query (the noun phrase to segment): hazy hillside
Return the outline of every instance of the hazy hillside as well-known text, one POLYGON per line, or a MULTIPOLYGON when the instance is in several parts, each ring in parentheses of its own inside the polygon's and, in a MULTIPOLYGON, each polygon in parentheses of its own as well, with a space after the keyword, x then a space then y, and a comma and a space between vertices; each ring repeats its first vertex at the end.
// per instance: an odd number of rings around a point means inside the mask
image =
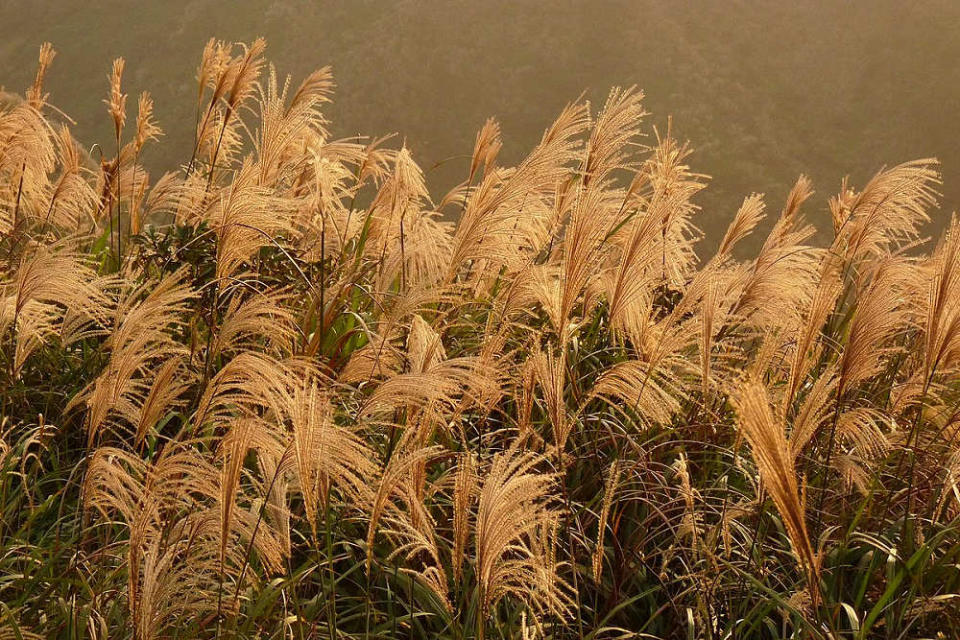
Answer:
MULTIPOLYGON (((338 135, 394 131, 403 135, 424 167, 470 150, 473 132, 488 115, 500 117, 508 144, 504 159, 516 161, 567 101, 584 91, 597 100, 613 85, 638 84, 647 94, 647 107, 662 122, 672 113, 677 134, 696 143, 695 167, 714 177, 714 185, 700 201, 710 215, 700 218, 711 245, 749 189, 762 189, 778 203, 801 171, 813 177, 818 207, 837 189, 837 177, 849 173, 860 182, 878 168, 916 157, 937 155, 948 177, 960 168, 958 109, 960 102, 959 32, 960 4, 940 0, 915 4, 896 2, 715 3, 614 0, 551 3, 549 13, 537 2, 402 1, 393 4, 364 1, 251 3, 226 12, 213 0, 75 3, 6 1, 0 28, 0 83, 20 92, 30 82, 37 47, 46 38, 61 52, 48 80, 54 102, 78 119, 77 134, 92 142, 109 131, 101 100, 111 59, 125 55, 131 92, 148 87, 155 95, 158 116, 170 139, 163 147, 168 156, 147 162, 174 161, 173 150, 190 146, 190 74, 204 42, 212 33, 227 40, 247 40, 263 34, 280 69, 298 76, 322 64, 332 64, 339 89, 330 114, 338 135)), ((463 173, 459 166, 438 168, 431 177, 432 192, 441 193, 463 173)), ((951 211, 960 200, 959 181, 947 181, 945 197, 951 211)))

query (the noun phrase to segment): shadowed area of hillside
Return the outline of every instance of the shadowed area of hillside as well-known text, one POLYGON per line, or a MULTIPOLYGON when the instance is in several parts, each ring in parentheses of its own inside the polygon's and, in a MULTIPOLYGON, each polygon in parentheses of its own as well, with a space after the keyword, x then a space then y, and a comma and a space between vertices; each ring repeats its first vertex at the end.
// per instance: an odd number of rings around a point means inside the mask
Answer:
POLYGON ((799 173, 809 174, 817 193, 810 206, 825 229, 826 198, 838 191, 838 176, 849 174, 857 186, 880 167, 919 157, 938 156, 945 177, 943 222, 960 201, 960 127, 955 111, 960 102, 960 4, 937 0, 914 6, 899 2, 712 3, 605 0, 598 2, 396 2, 392 6, 366 1, 307 2, 276 0, 251 7, 204 0, 162 2, 4 2, 0 32, 0 84, 19 93, 31 82, 39 43, 49 39, 60 52, 48 79, 52 102, 77 120, 76 134, 87 144, 109 139, 109 125, 102 103, 111 59, 127 57, 126 90, 132 95, 150 89, 168 140, 151 151, 147 166, 166 168, 190 155, 195 94, 192 74, 208 37, 247 41, 262 34, 279 71, 299 78, 319 65, 332 64, 338 85, 335 102, 327 109, 337 136, 399 132, 424 168, 453 157, 428 175, 435 198, 462 178, 475 132, 491 114, 501 119, 506 146, 502 160, 512 163, 528 150, 565 103, 584 92, 601 101, 610 86, 635 84, 644 89, 654 123, 662 128, 671 114, 675 134, 694 143, 693 168, 713 176, 712 186, 698 200, 705 212, 698 220, 712 248, 745 194, 762 189, 775 212, 799 173))

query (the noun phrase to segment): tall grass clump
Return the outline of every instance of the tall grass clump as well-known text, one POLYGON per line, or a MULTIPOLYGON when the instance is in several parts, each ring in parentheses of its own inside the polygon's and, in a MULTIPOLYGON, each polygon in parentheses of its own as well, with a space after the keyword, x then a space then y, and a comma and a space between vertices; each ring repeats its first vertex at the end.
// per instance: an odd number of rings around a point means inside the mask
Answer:
POLYGON ((696 197, 707 181, 687 165, 692 150, 666 132, 647 131, 641 91, 615 88, 599 110, 584 100, 570 102, 516 167, 500 164, 500 126, 491 119, 480 130, 462 182, 445 195, 432 194, 409 149, 386 138, 335 138, 323 111, 334 89, 328 68, 293 83, 265 61, 263 40, 240 46, 211 40, 197 70, 195 138, 181 165, 157 176, 140 164, 144 150, 163 141, 149 94, 130 99, 122 58, 114 62, 104 103, 113 134, 95 159, 72 137, 69 119, 50 103, 43 81, 55 52, 44 44, 35 81, 22 96, 4 96, 0 117, 0 638, 478 638, 730 638, 876 639, 952 637, 960 620, 960 226, 955 218, 935 242, 922 234, 937 206, 940 178, 936 160, 918 160, 882 170, 860 188, 844 181, 821 216, 834 239, 820 246, 804 212, 814 187, 801 175, 750 259, 741 245, 768 215, 764 196, 748 193, 712 258, 697 255, 696 197))

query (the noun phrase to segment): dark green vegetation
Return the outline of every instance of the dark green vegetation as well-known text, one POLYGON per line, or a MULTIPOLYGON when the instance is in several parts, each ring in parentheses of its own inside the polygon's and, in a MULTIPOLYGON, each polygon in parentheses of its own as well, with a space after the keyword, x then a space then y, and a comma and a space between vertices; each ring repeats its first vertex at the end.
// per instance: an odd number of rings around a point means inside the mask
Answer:
POLYGON ((820 244, 804 216, 813 187, 800 176, 749 259, 733 251, 766 217, 763 196, 748 195, 710 257, 697 258, 697 205, 706 178, 687 167, 689 149, 665 132, 649 135, 640 91, 614 89, 600 108, 581 100, 568 104, 521 162, 505 166, 499 124, 488 120, 461 163, 464 181, 436 200, 407 148, 392 139, 334 139, 324 114, 333 90, 327 69, 289 83, 265 62, 263 40, 247 45, 207 44, 189 106, 197 127, 187 152, 161 176, 141 165, 142 154, 163 143, 149 94, 128 101, 122 58, 114 62, 106 103, 111 140, 85 155, 43 86, 54 52, 45 45, 34 84, 0 109, 0 638, 544 638, 879 639, 935 637, 960 625, 960 222, 952 220, 936 243, 921 240, 937 204, 940 175, 935 160, 909 161, 842 189, 819 214, 832 233, 820 244))

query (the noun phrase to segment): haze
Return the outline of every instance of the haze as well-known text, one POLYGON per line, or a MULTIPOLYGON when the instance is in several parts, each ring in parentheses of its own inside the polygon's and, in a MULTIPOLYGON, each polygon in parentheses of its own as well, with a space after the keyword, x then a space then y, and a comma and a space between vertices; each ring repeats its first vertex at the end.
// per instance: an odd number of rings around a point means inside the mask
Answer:
POLYGON ((40 42, 50 40, 59 52, 47 82, 52 102, 78 121, 74 132, 86 145, 109 139, 109 123, 102 103, 111 59, 126 56, 125 89, 132 95, 151 90, 167 140, 153 149, 146 165, 167 170, 188 155, 193 136, 194 71, 206 39, 249 40, 261 34, 268 39, 270 59, 296 80, 320 65, 332 64, 339 89, 328 111, 336 137, 398 132, 427 170, 432 192, 437 197, 463 177, 475 133, 488 115, 501 119, 505 143, 503 161, 514 162, 528 151, 564 104, 583 92, 600 102, 611 85, 637 85, 645 91, 652 124, 663 127, 672 114, 674 134, 693 143, 692 167, 712 176, 712 185, 698 200, 704 210, 698 221, 712 247, 744 196, 755 190, 766 192, 769 210, 776 211, 799 173, 811 176, 817 193, 807 210, 826 233, 826 201, 847 173, 858 187, 878 168, 914 158, 936 156, 941 160, 945 186, 939 229, 960 200, 960 157, 957 110, 960 105, 960 3, 818 2, 793 3, 597 1, 593 2, 403 1, 390 4, 365 1, 233 3, 196 0, 155 2, 4 2, 0 24, 0 85, 21 93, 31 80, 40 42))

